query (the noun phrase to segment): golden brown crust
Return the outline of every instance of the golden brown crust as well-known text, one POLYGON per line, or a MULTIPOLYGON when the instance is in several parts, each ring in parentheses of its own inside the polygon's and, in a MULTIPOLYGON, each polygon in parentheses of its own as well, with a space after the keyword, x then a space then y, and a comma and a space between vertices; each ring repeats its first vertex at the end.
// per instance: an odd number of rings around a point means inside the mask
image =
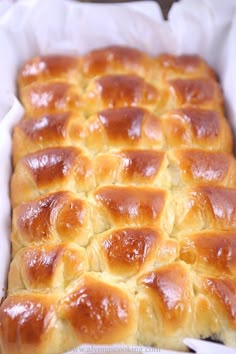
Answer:
POLYGON ((168 112, 162 117, 167 143, 171 147, 181 146, 188 147, 198 147, 207 150, 212 150, 232 152, 233 143, 232 134, 228 122, 224 119, 220 113, 213 110, 208 110, 196 107, 186 107, 168 112))
MULTIPOLYGON (((56 308, 59 298, 51 295, 47 296, 40 294, 36 295, 32 294, 18 294, 7 298, 0 307, 0 331, 1 335, 0 339, 1 343, 1 347, 4 352, 13 354, 24 353, 29 354, 37 350, 39 354, 47 353, 47 354, 51 353, 49 346, 53 344, 54 340, 53 340, 56 323, 56 308)), ((61 343, 55 343, 54 351, 58 352, 61 343)))
POLYGON ((214 72, 202 58, 196 55, 182 55, 176 56, 168 54, 162 54, 157 57, 157 62, 160 66, 164 76, 171 77, 200 77, 209 77, 215 79, 216 77, 214 72))
POLYGON ((203 291, 207 295, 213 303, 213 305, 221 315, 229 323, 230 327, 235 330, 236 326, 236 283, 235 278, 233 279, 229 277, 214 277, 208 276, 210 277, 203 277, 201 286, 203 291))
POLYGON ((52 178, 60 180, 66 177, 74 166, 76 157, 82 153, 73 147, 67 148, 53 148, 44 150, 28 156, 23 159, 23 163, 32 175, 32 179, 36 182, 35 183, 39 188, 43 186, 48 184, 52 178))
POLYGON ((129 227, 117 229, 113 229, 112 231, 107 231, 95 237, 88 248, 88 256, 90 260, 90 265, 93 270, 98 271, 106 271, 122 278, 126 278, 139 276, 147 269, 148 269, 154 265, 162 265, 177 258, 179 250, 177 241, 169 238, 164 232, 157 228, 153 228, 146 226, 148 227, 129 227))
POLYGON ((182 193, 182 199, 179 199, 179 191, 176 195, 177 204, 176 213, 176 221, 175 226, 177 231, 185 230, 190 231, 205 229, 226 230, 235 230, 236 226, 236 189, 217 186, 200 186, 191 189, 187 189, 186 192, 182 193))
POLYGON ((130 295, 120 288, 85 274, 79 282, 78 286, 66 295, 62 300, 61 307, 61 311, 63 319, 68 321, 74 334, 78 339, 78 343, 85 343, 108 344, 121 341, 124 342, 136 332, 135 310, 130 295))
POLYGON ((208 152, 200 150, 194 149, 183 149, 181 150, 176 150, 171 154, 172 167, 174 170, 174 177, 178 174, 181 176, 179 179, 173 180, 173 184, 178 185, 182 182, 188 184, 214 184, 227 186, 231 187, 236 187, 236 163, 234 158, 232 154, 221 152, 208 152))
POLYGON ((48 147, 67 146, 75 145, 84 150, 90 149, 96 153, 111 148, 115 149, 127 147, 128 148, 152 149, 153 146, 161 148, 164 144, 164 138, 161 123, 159 119, 147 111, 140 108, 125 108, 106 110, 102 111, 86 120, 84 118, 69 112, 49 115, 44 115, 40 118, 26 119, 17 124, 14 130, 13 141, 13 152, 14 164, 16 164, 20 158, 28 154, 48 147), (118 136, 117 129, 120 133, 118 136))
POLYGON ((157 247, 160 243, 163 236, 157 230, 146 227, 141 228, 128 228, 115 230, 106 234, 99 238, 98 242, 99 244, 99 250, 103 255, 106 261, 109 271, 114 274, 127 276, 130 275, 135 274, 147 263, 155 257, 157 247))
POLYGON ((82 69, 85 76, 92 77, 105 74, 110 72, 115 73, 113 72, 139 73, 145 75, 149 67, 153 64, 153 60, 145 54, 137 49, 123 46, 110 46, 103 48, 94 50, 89 53, 82 58, 82 69))
POLYGON ((86 191, 96 185, 92 175, 92 165, 90 160, 82 153, 80 149, 71 146, 69 147, 60 147, 44 149, 28 155, 19 160, 11 181, 11 187, 12 203, 14 207, 23 201, 27 201, 46 193, 55 191, 65 190, 86 191), (21 187, 25 195, 18 194, 17 192, 21 187))
POLYGON ((158 90, 152 85, 148 83, 142 78, 136 75, 106 75, 108 76, 101 77, 97 79, 88 87, 87 98, 86 106, 88 106, 90 111, 97 111, 106 108, 112 108, 136 106, 141 107, 151 107, 155 108, 161 100, 160 94, 158 90))
POLYGON ((64 286, 80 276, 80 274, 88 268, 85 250, 84 249, 72 244, 61 243, 59 244, 46 244, 38 246, 32 246, 24 248, 16 254, 10 266, 8 282, 8 292, 11 293, 24 288, 31 291, 49 292, 61 290, 64 290, 64 286))
POLYGON ((81 107, 82 103, 79 91, 76 85, 71 84, 60 81, 45 81, 47 82, 37 83, 37 82, 23 88, 22 89, 20 95, 21 100, 24 105, 27 115, 32 116, 40 116, 44 114, 48 114, 61 113, 67 111, 73 110, 77 110, 81 107))
POLYGON ((68 125, 71 114, 68 112, 64 113, 54 114, 48 115, 44 115, 39 118, 25 119, 21 121, 16 125, 14 129, 13 142, 13 150, 14 166, 18 160, 29 153, 34 152, 42 148, 62 145, 68 134, 68 125))
POLYGON ((195 234, 185 236, 181 243, 180 258, 187 263, 192 265, 196 270, 209 274, 228 274, 233 276, 235 274, 236 264, 236 233, 232 231, 223 231, 205 231, 195 234))
POLYGON ((133 179, 136 183, 139 181, 149 181, 149 183, 154 180, 155 177, 160 173, 164 163, 165 154, 164 152, 149 150, 123 150, 120 154, 122 162, 122 179, 128 183, 133 179))
POLYGON ((17 149, 23 150, 23 154, 50 146, 65 145, 75 145, 87 149, 91 152, 100 152, 109 148, 131 148, 136 147, 145 148, 162 147, 164 144, 164 138, 160 119, 143 108, 135 107, 122 107, 124 108, 109 109, 103 110, 85 120, 84 116, 69 113, 64 116, 61 114, 52 114, 31 120, 33 121, 21 123, 16 127, 14 137, 14 154, 18 154, 17 149), (57 132, 52 133, 52 126, 57 126, 57 132), (25 139, 29 143, 28 147, 21 139, 25 139), (58 123, 54 123, 54 118, 58 123))
POLYGON ((101 111, 93 118, 89 119, 85 134, 86 138, 86 146, 92 150, 99 151, 107 150, 111 148, 161 148, 164 144, 164 138, 160 120, 157 117, 146 110, 136 107, 126 107, 124 108, 109 109, 101 111))
POLYGON ((103 150, 122 148, 159 149, 177 147, 194 147, 207 150, 232 152, 232 134, 230 130, 228 122, 217 112, 188 107, 183 109, 171 111, 163 115, 159 118, 144 109, 136 107, 121 108, 104 110, 86 120, 79 114, 68 113, 70 112, 56 114, 44 115, 40 118, 36 118, 28 120, 24 120, 17 125, 14 131, 13 150, 13 155, 15 164, 22 156, 46 147, 75 145, 81 148, 86 148, 99 152, 103 150))
POLYGON ((231 129, 224 115, 222 93, 215 74, 203 59, 195 55, 175 55, 163 54, 153 58, 134 48, 111 46, 94 50, 81 57, 55 55, 32 58, 23 66, 18 75, 19 91, 25 110, 24 119, 16 125, 13 135, 13 159, 14 171, 11 182, 11 199, 13 208, 12 229, 12 256, 8 280, 8 296, 0 308, 0 354, 57 354, 71 350, 82 343, 113 344, 117 343, 152 346, 176 350, 188 350, 183 343, 183 338, 215 338, 236 347, 235 335, 236 323, 235 317, 236 225, 235 159, 232 154, 233 142, 231 129))
POLYGON ((161 225, 169 231, 173 226, 172 211, 168 199, 169 195, 166 191, 155 188, 145 187, 134 187, 104 186, 96 190, 94 194, 95 203, 97 203, 99 212, 104 215, 104 217, 110 225, 122 226, 123 225, 144 225, 161 225), (165 213, 170 213, 169 221, 165 213), (163 219, 165 219, 166 224, 163 226, 163 219))
POLYGON ((175 102, 174 106, 177 107, 187 104, 204 108, 210 109, 214 109, 218 111, 223 112, 223 100, 219 85, 213 80, 203 77, 205 78, 185 79, 173 79, 168 82, 169 86, 174 98, 175 102))
POLYGON ((178 330, 180 326, 184 326, 188 318, 191 305, 191 299, 192 295, 190 279, 190 275, 187 267, 181 263, 172 263, 172 264, 156 269, 142 276, 139 281, 141 286, 145 288, 145 290, 149 296, 150 300, 161 318, 162 324, 161 328, 162 335, 166 335, 168 336, 178 330))
POLYGON ((132 183, 132 182, 136 184, 141 183, 150 183, 154 181, 162 172, 164 168, 165 164, 166 155, 164 152, 151 150, 122 150, 116 153, 110 154, 109 153, 105 154, 98 155, 95 160, 95 173, 99 182, 99 183, 103 183, 104 179, 110 182, 117 181, 120 183, 132 183), (112 178, 109 181, 107 177, 112 178))
POLYGON ((52 243, 60 241, 75 242, 84 245, 88 243, 88 240, 91 235, 91 226, 89 209, 87 203, 71 193, 67 192, 57 192, 59 193, 50 194, 35 200, 20 205, 13 210, 12 235, 13 253, 20 247, 33 243, 52 243))
POLYGON ((52 79, 63 79, 69 81, 76 81, 76 76, 78 75, 79 63, 79 59, 75 57, 70 56, 58 55, 52 55, 50 56, 46 56, 36 57, 31 59, 24 64, 19 73, 18 78, 18 83, 20 87, 26 86, 36 81, 42 81, 52 79))

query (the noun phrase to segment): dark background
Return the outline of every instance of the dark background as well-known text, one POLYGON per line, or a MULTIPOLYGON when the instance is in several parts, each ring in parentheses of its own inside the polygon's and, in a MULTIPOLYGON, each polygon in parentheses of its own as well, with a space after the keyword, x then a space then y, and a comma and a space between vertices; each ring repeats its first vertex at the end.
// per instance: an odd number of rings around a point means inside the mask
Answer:
MULTIPOLYGON (((179 0, 156 0, 160 5, 162 9, 165 18, 173 2, 177 1, 179 0)), ((86 2, 96 2, 100 3, 119 2, 126 2, 130 0, 108 0, 110 1, 104 0, 81 0, 79 1, 86 2)))

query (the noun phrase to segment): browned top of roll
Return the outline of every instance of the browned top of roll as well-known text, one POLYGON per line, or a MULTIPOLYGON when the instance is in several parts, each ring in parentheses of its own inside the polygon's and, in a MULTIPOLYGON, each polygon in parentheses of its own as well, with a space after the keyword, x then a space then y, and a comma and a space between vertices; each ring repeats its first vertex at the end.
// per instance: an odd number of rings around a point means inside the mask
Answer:
POLYGON ((93 50, 80 56, 59 55, 35 57, 24 64, 18 75, 19 95, 25 110, 24 118, 15 126, 13 137, 13 172, 10 191, 13 210, 11 239, 12 255, 8 277, 7 297, 0 308, 0 354, 50 354, 70 351, 82 344, 120 344, 142 345, 182 351, 187 349, 182 342, 184 338, 214 338, 231 346, 235 346, 236 264, 236 164, 232 153, 233 147, 232 131, 224 113, 223 94, 216 75, 204 59, 196 55, 178 55, 162 54, 152 57, 134 48, 114 45, 93 50))
POLYGON ((75 57, 71 56, 59 55, 50 55, 46 56, 35 57, 26 62, 21 69, 19 73, 18 80, 20 86, 25 86, 35 81, 41 81, 51 79, 57 79, 74 80, 74 75, 78 75, 77 74, 79 67, 79 59, 75 57))
POLYGON ((103 48, 94 50, 89 53, 82 58, 82 66, 84 74, 90 76, 95 76, 104 74, 108 72, 114 72, 119 71, 137 73, 135 72, 140 72, 145 73, 149 65, 153 62, 151 58, 141 51, 137 49, 123 46, 111 46, 103 48))
POLYGON ((118 287, 104 282, 87 275, 85 275, 80 281, 77 287, 65 296, 61 304, 61 309, 63 318, 68 321, 74 333, 78 338, 79 342, 103 344, 108 344, 116 342, 125 337, 129 337, 136 329, 135 317, 134 312, 134 307, 130 295, 118 287))

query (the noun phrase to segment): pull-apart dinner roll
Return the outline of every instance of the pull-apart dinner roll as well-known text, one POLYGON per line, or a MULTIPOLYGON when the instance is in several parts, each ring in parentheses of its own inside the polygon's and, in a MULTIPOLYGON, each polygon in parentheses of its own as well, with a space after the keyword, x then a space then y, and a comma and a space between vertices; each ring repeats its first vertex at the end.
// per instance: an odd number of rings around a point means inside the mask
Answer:
POLYGON ((136 48, 112 45, 104 48, 97 48, 81 56, 51 55, 32 57, 20 69, 18 77, 18 92, 26 113, 13 129, 13 169, 10 190, 12 208, 11 255, 6 296, 0 307, 0 354, 63 354, 83 344, 119 344, 152 346, 158 348, 189 351, 182 341, 187 337, 216 340, 236 348, 236 166, 233 154, 233 135, 224 111, 223 93, 216 75, 205 60, 196 55, 174 55, 165 53, 152 57, 136 48))

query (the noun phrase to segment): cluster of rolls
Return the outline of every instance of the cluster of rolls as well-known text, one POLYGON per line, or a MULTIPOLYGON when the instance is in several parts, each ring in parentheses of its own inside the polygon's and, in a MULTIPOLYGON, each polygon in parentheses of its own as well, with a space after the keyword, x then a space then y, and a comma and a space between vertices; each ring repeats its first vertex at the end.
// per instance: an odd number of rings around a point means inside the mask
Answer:
POLYGON ((21 68, 18 77, 19 96, 25 108, 25 116, 15 127, 13 135, 13 173, 11 181, 12 221, 12 259, 9 271, 7 296, 0 308, 0 354, 60 354, 84 343, 101 344, 123 343, 181 350, 187 350, 182 339, 188 337, 217 339, 228 345, 236 346, 236 164, 232 151, 232 134, 224 112, 222 93, 214 73, 204 60, 196 56, 184 55, 180 56, 164 55, 152 58, 136 49, 116 46, 93 50, 83 57, 59 56, 44 56, 31 59, 21 68))

